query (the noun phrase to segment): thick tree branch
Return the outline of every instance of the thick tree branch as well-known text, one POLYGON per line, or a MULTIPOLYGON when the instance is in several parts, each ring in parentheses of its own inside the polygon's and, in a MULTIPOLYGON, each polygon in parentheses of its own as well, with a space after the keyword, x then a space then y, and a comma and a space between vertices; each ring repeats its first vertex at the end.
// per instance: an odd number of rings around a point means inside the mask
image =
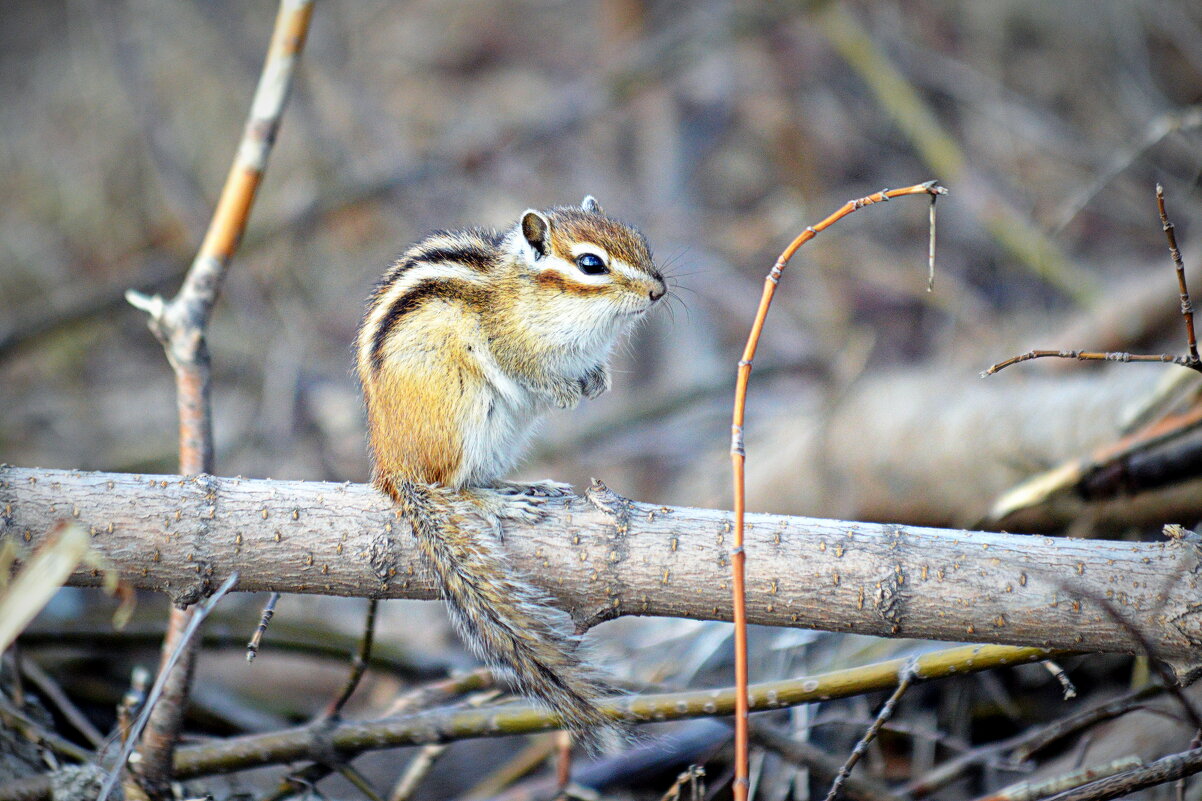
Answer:
MULTIPOLYGON (((753 514, 749 519, 748 621, 753 623, 958 641, 994 642, 1089 651, 1137 651, 1137 639, 1089 598, 1105 598, 1184 679, 1196 675, 1202 635, 1202 610, 1197 607, 1200 549, 1188 538, 1154 544, 973 532, 753 514)), ((32 547, 44 539, 58 519, 74 519, 93 533, 93 546, 138 587, 168 592, 178 601, 196 601, 236 569, 242 576, 236 589, 386 598, 434 598, 437 590, 386 499, 366 485, 100 473, 0 467, 0 534, 32 547)), ((579 497, 548 503, 548 518, 536 526, 509 526, 504 544, 514 564, 552 594, 582 627, 626 614, 729 620, 730 512, 660 506, 627 501, 598 486, 579 497)), ((99 584, 98 572, 76 573, 73 584, 99 584)))

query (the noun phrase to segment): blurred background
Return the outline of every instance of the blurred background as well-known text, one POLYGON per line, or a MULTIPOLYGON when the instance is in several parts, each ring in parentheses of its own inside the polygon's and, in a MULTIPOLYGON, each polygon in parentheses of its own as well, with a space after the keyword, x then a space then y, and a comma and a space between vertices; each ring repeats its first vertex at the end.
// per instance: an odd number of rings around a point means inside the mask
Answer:
MULTIPOLYGON (((1188 0, 1140 4, 1106 0, 862 3, 606 0, 591 3, 320 0, 289 108, 242 246, 233 262, 211 326, 218 473, 258 477, 365 481, 368 469, 350 346, 368 288, 403 248, 433 228, 512 225, 522 210, 598 197, 608 213, 642 227, 673 284, 674 299, 631 336, 617 359, 613 392, 572 412, 553 414, 521 476, 586 484, 592 475, 635 499, 729 508, 729 415, 734 372, 767 270, 789 240, 851 198, 936 178, 951 190, 939 204, 936 291, 927 293, 927 202, 908 198, 859 211, 801 250, 787 270, 757 358, 747 422, 751 510, 893 521, 1144 537, 1166 522, 1197 523, 1202 507, 1197 458, 1171 482, 1089 495, 1076 480, 997 511, 1004 494, 1044 471, 1095 454, 1148 421, 1194 407, 1197 378, 1180 367, 1036 362, 981 381, 984 367, 1033 347, 1185 352, 1176 285, 1152 191, 1162 182, 1190 278, 1202 289, 1202 7, 1188 0)), ((6 2, 0 21, 0 461, 29 466, 172 473, 177 462, 173 380, 160 346, 122 294, 128 288, 173 294, 198 245, 241 134, 276 9, 272 2, 6 2)), ((294 614, 318 600, 286 599, 294 614)), ((1130 663, 1101 661, 1104 676, 1130 663)))

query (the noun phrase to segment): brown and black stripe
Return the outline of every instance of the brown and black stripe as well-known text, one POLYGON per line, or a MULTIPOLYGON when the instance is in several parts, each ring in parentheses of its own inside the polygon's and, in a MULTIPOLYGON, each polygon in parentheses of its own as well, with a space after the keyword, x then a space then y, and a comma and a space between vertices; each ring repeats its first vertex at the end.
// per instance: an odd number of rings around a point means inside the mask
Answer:
POLYGON ((415 281, 401 291, 396 291, 413 268, 425 265, 445 265, 465 268, 483 274, 491 272, 497 266, 498 248, 503 236, 494 230, 481 228, 454 232, 435 232, 405 252, 384 275, 372 290, 364 320, 365 328, 375 319, 374 329, 361 333, 360 342, 367 333, 371 338, 368 356, 372 371, 378 371, 382 365, 385 346, 390 333, 401 319, 431 301, 448 300, 469 303, 483 303, 484 291, 482 287, 449 275, 445 277, 430 276, 415 281), (387 303, 387 308, 382 315, 376 313, 381 303, 387 303))

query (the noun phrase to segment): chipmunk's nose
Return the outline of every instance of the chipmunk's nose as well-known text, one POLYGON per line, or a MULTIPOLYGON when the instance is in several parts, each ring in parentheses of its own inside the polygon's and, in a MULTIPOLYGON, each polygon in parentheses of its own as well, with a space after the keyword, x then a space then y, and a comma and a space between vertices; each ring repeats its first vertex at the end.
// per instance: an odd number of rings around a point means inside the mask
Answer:
POLYGON ((649 297, 652 302, 655 302, 662 298, 666 293, 666 286, 663 280, 659 279, 654 287, 649 291, 649 297))

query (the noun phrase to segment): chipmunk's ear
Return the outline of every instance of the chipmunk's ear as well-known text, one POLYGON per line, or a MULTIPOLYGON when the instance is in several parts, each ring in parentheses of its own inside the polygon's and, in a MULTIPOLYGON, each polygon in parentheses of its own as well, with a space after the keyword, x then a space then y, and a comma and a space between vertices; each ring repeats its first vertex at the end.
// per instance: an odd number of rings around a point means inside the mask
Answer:
POLYGON ((523 236, 534 252, 539 257, 546 256, 550 224, 546 216, 542 212, 530 209, 523 213, 521 220, 521 228, 523 236))
POLYGON ((595 197, 591 195, 587 195, 582 202, 581 207, 584 211, 592 213, 600 214, 604 213, 601 207, 595 197))

